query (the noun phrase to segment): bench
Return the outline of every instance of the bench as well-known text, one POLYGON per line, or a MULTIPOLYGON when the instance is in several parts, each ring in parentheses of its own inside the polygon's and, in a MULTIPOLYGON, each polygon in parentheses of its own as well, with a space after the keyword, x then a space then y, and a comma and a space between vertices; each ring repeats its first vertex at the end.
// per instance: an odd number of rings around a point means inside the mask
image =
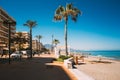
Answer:
POLYGON ((66 66, 68 69, 72 69, 73 68, 73 64, 71 60, 73 59, 71 58, 69 58, 65 60, 64 61, 65 68, 66 66))

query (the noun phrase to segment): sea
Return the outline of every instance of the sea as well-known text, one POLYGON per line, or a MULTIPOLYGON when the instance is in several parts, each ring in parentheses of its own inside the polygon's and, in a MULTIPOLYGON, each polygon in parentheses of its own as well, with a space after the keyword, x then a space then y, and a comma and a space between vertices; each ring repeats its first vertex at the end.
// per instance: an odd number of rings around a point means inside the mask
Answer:
POLYGON ((100 51, 102 50, 98 50, 96 51, 79 51, 79 53, 92 55, 93 56, 101 56, 107 58, 116 60, 120 60, 120 50, 106 50, 100 51))

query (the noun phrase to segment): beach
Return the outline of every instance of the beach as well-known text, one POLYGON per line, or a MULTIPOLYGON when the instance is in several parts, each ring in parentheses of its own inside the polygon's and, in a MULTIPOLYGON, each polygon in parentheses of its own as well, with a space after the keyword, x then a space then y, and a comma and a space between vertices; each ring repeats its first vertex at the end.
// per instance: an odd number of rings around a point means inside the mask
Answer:
POLYGON ((84 59, 86 60, 83 62, 79 62, 78 66, 77 64, 76 66, 78 70, 82 72, 96 80, 120 80, 120 62, 118 61, 107 59, 103 59, 99 62, 97 57, 89 57, 84 59))

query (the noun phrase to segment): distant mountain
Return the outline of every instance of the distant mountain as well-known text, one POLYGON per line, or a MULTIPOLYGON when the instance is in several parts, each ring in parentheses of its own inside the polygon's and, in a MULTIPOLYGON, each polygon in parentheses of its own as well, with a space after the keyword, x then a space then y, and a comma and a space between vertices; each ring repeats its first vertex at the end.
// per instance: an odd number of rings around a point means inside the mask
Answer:
POLYGON ((75 49, 70 48, 70 51, 73 52, 81 52, 81 50, 75 49))
MULTIPOLYGON (((70 48, 70 52, 81 52, 85 50, 82 50, 70 48)), ((52 45, 50 44, 45 44, 44 47, 48 49, 51 49, 52 45)), ((64 49, 61 50, 64 51, 64 49)))

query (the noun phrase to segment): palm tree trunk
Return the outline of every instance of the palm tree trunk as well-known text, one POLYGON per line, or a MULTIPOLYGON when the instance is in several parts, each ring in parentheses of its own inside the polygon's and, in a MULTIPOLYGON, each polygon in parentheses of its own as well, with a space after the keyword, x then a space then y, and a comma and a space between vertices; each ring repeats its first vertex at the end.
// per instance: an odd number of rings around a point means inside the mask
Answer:
POLYGON ((21 47, 20 42, 18 42, 19 48, 19 53, 20 51, 20 45, 21 47))
MULTIPOLYGON (((19 42, 19 53, 21 56, 21 42, 19 42)), ((21 61, 21 57, 20 55, 20 59, 21 61)))
POLYGON ((68 55, 68 51, 67 42, 67 26, 68 20, 65 20, 65 49, 66 55, 68 55))
POLYGON ((36 42, 37 49, 36 47, 37 52, 38 54, 39 50, 38 39, 36 42))
POLYGON ((30 58, 32 58, 32 28, 30 26, 30 58))

